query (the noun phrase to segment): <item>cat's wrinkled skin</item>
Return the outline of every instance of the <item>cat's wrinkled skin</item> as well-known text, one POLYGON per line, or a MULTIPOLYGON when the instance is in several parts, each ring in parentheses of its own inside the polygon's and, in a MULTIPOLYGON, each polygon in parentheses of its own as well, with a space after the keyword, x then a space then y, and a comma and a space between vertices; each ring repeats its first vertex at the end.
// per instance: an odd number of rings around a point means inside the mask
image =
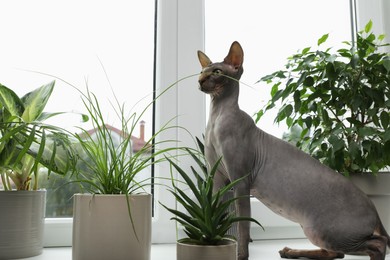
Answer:
MULTIPOLYGON (((208 57, 199 50, 198 55, 202 68, 202 72, 199 79, 200 89, 211 96, 210 116, 206 131, 205 142, 206 155, 209 165, 213 165, 223 155, 223 160, 218 173, 215 178, 215 189, 242 176, 249 175, 234 188, 235 196, 247 196, 237 201, 237 215, 250 216, 250 200, 247 195, 251 194, 261 201, 276 213, 300 224, 309 240, 320 248, 319 250, 296 250, 285 248, 279 252, 281 257, 288 258, 304 257, 322 259, 342 258, 345 253, 363 253, 369 255, 371 260, 385 260, 385 251, 389 241, 389 237, 385 230, 371 201, 347 179, 291 145, 268 134, 257 128, 251 117, 241 110, 238 105, 239 87, 238 81, 243 73, 243 52, 239 43, 234 41, 226 58, 221 63, 212 63, 208 57)), ((248 259, 248 245, 250 238, 248 222, 240 222, 238 230, 238 260, 248 259)))

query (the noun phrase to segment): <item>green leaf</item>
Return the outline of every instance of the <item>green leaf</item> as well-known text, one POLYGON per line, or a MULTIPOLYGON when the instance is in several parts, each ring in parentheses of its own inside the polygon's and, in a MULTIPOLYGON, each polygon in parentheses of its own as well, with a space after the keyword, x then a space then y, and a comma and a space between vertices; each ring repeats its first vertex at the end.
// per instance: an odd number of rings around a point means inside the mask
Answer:
POLYGON ((383 65, 388 73, 390 72, 390 59, 384 59, 383 61, 383 65))
POLYGON ((303 82, 303 86, 308 87, 310 87, 314 85, 314 81, 313 77, 309 76, 308 77, 307 76, 303 82))
POLYGON ((387 128, 389 125, 390 117, 388 112, 384 111, 380 114, 381 123, 383 128, 386 129, 387 129, 387 128))
POLYGON ((372 32, 367 38, 366 36, 366 40, 372 44, 367 46, 369 46, 368 50, 370 51, 366 54, 373 53, 375 50, 375 46, 371 43, 373 43, 375 39, 375 36, 372 32))
POLYGON ((275 95, 278 90, 278 88, 281 83, 282 82, 277 82, 279 83, 274 84, 271 89, 271 96, 275 96, 275 95))
POLYGON ((380 34, 378 37, 378 41, 383 41, 386 37, 386 35, 384 34, 380 34))
POLYGON ((365 30, 364 28, 365 33, 369 33, 371 31, 373 23, 371 19, 365 26, 365 30))
POLYGON ((0 85, 0 102, 4 107, 10 114, 11 116, 15 116, 20 117, 22 114, 24 110, 24 106, 22 101, 17 95, 15 92, 5 86, 1 84, 0 85))
POLYGON ((382 137, 384 142, 386 142, 390 140, 390 129, 386 129, 384 133, 383 132, 383 137, 382 137))
POLYGON ((331 80, 335 80, 337 79, 337 75, 338 75, 333 64, 333 63, 328 62, 330 63, 327 63, 326 67, 326 71, 327 77, 331 80))
POLYGON ((310 129, 312 125, 312 117, 309 116, 307 117, 302 121, 304 121, 307 128, 310 129))
POLYGON ((325 124, 328 124, 329 120, 329 116, 327 110, 325 109, 323 109, 321 115, 322 115, 322 119, 325 124))
POLYGON ((25 107, 22 117, 25 122, 32 122, 34 121, 40 116, 44 109, 47 103, 48 99, 49 99, 54 88, 55 81, 53 81, 48 84, 44 85, 39 88, 38 88, 22 97, 22 101, 25 107))
POLYGON ((344 140, 340 138, 335 135, 331 135, 328 140, 330 141, 328 142, 332 145, 335 152, 340 150, 344 148, 344 140))
POLYGON ((352 158, 353 159, 357 158, 360 154, 360 146, 355 142, 353 141, 349 143, 349 152, 352 158))
POLYGON ((374 128, 370 127, 363 127, 359 129, 358 130, 359 136, 363 136, 362 137, 366 136, 370 136, 375 134, 376 132, 376 130, 374 128))
POLYGON ((319 46, 323 43, 328 39, 329 34, 324 34, 319 40, 318 38, 317 45, 319 46))
POLYGON ((256 113, 256 120, 255 121, 256 123, 260 121, 260 120, 264 114, 264 112, 262 109, 260 110, 256 113))
POLYGON ((293 110, 293 106, 290 104, 289 104, 285 106, 279 111, 277 118, 277 122, 280 122, 281 121, 287 117, 288 117, 292 114, 293 110))
POLYGON ((297 112, 300 110, 301 104, 301 95, 299 90, 296 90, 294 93, 293 97, 294 99, 294 111, 297 112))
POLYGON ((307 47, 303 49, 302 52, 303 55, 309 52, 311 48, 312 47, 307 47))
POLYGON ((305 56, 304 63, 307 67, 308 66, 315 60, 316 56, 317 55, 312 54, 310 56, 309 54, 306 58, 305 56))

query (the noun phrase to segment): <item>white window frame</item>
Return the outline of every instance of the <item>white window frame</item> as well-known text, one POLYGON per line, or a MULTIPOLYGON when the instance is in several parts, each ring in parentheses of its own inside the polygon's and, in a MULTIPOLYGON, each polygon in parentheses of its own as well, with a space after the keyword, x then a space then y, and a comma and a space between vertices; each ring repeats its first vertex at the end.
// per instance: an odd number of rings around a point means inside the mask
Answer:
POLYGON ((388 15, 390 11, 390 1, 386 0, 379 0, 375 1, 369 0, 356 0, 357 12, 356 14, 357 18, 357 31, 363 30, 367 22, 371 19, 373 22, 373 32, 378 35, 379 34, 386 34, 385 42, 390 42, 390 18, 388 15))
MULTIPOLYGON (((158 5, 157 56, 157 94, 172 84, 186 77, 201 72, 196 52, 204 48, 204 1, 159 0, 158 5)), ((193 76, 180 82, 157 100, 156 115, 156 129, 160 128, 165 123, 175 118, 174 124, 183 127, 193 136, 201 137, 205 128, 205 97, 198 89, 198 76, 193 76)), ((152 243, 174 243, 176 239, 176 226, 174 221, 170 220, 171 215, 157 203, 155 210, 155 216, 152 229, 152 243)), ((179 140, 178 146, 195 146, 194 141, 186 131, 176 130, 157 136, 163 140, 179 140)), ((157 185, 155 194, 158 201, 170 207, 175 207, 175 202, 172 196, 163 185, 157 185)), ((155 170, 156 182, 165 183, 160 177, 169 177, 170 172, 169 164, 158 164, 155 170)), ((190 164, 185 157, 181 157, 179 164, 183 167, 190 164)))
MULTIPOLYGON (((156 78, 157 84, 157 94, 172 84, 185 77, 200 72, 200 67, 195 51, 204 49, 204 16, 204 1, 158 0, 157 52, 156 62, 157 68, 156 78)), ((197 77, 194 76, 179 83, 159 98, 156 104, 156 129, 173 119, 172 125, 180 125, 190 132, 194 136, 201 137, 205 128, 205 97, 198 89, 197 77)), ((156 185, 155 190, 156 199, 155 204, 155 216, 152 223, 152 243, 172 243, 176 241, 175 222, 170 219, 171 215, 159 205, 159 201, 170 207, 174 207, 175 203, 171 195, 164 186, 156 185)), ((71 246, 72 240, 72 218, 48 218, 46 222, 44 240, 44 246, 71 246)), ((185 131, 169 131, 158 136, 159 140, 180 140, 179 146, 194 146, 194 141, 185 131)), ((155 167, 156 182, 161 184, 165 182, 158 177, 169 177, 169 164, 160 164, 155 167)), ((180 164, 184 165, 189 162, 181 159, 180 164)))
MULTIPOLYGON (((298 238, 304 238, 305 236, 301 228, 298 224, 287 220, 272 212, 256 199, 252 199, 251 203, 252 213, 253 216, 262 216, 259 220, 265 228, 266 232, 263 232, 259 227, 252 226, 251 235, 252 239, 275 239, 298 238)), ((357 21, 356 30, 359 31, 363 30, 367 22, 371 19, 373 22, 373 32, 376 34, 380 34, 384 33, 387 37, 385 42, 390 42, 390 17, 387 15, 390 11, 390 1, 386 0, 379 0, 375 1, 369 0, 350 0, 351 3, 356 4, 356 19, 357 21)), ((389 52, 390 48, 388 48, 389 52)))
MULTIPOLYGON (((157 0, 158 6, 157 47, 157 92, 162 90, 186 76, 192 75, 200 71, 196 51, 204 49, 204 0, 192 1, 168 0, 157 0)), ((156 103, 156 129, 175 117, 173 124, 179 125, 185 128, 194 136, 202 136, 206 125, 205 118, 205 95, 198 90, 197 77, 192 77, 180 82, 161 97, 156 103)), ((287 238, 304 237, 299 226, 280 217, 270 212, 260 202, 252 200, 252 213, 261 216, 261 221, 268 232, 264 232, 257 228, 251 229, 252 237, 256 239, 287 238)), ((390 13, 390 3, 386 0, 381 0, 376 4, 372 4, 372 0, 357 0, 357 11, 358 29, 363 29, 368 17, 374 21, 374 31, 382 32, 390 36, 390 19, 386 14, 390 13)), ((45 246, 71 246, 72 234, 72 218, 67 218, 61 219, 46 219, 45 234, 45 246)), ((169 220, 171 216, 156 201, 155 213, 152 229, 152 243, 174 243, 176 240, 175 221, 169 220)), ((159 136, 160 139, 180 140, 179 145, 193 146, 194 142, 186 132, 176 130, 159 136)), ((172 208, 175 202, 164 186, 157 185, 155 189, 157 200, 172 208)), ((155 177, 169 177, 169 167, 166 163, 156 166, 155 177)), ((180 165, 190 164, 185 160, 180 160, 180 165)), ((163 181, 157 179, 157 182, 163 183, 163 181)))

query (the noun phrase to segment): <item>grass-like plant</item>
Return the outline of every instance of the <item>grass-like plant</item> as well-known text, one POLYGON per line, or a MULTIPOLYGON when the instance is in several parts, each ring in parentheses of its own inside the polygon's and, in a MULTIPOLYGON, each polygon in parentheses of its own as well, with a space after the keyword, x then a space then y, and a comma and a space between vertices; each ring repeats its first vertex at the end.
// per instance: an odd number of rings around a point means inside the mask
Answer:
POLYGON ((11 89, 1 84, 0 85, 0 174, 4 190, 37 190, 39 187, 39 171, 43 168, 47 168, 49 174, 53 172, 64 175, 73 168, 75 161, 70 148, 71 147, 68 133, 64 130, 58 127, 43 123, 47 119, 65 112, 49 113, 43 111, 49 99, 54 88, 55 82, 53 81, 48 84, 42 86, 20 97, 11 89))
POLYGON ((214 182, 213 178, 217 171, 222 158, 209 170, 206 166, 204 155, 204 148, 202 143, 197 139, 200 151, 200 153, 191 149, 185 148, 188 153, 196 163, 196 167, 200 169, 201 173, 191 165, 191 175, 185 171, 171 159, 167 158, 170 163, 184 180, 178 183, 184 183, 195 197, 191 198, 187 190, 180 187, 175 179, 172 172, 172 187, 170 191, 176 199, 178 205, 182 205, 186 212, 164 206, 168 211, 175 215, 170 219, 175 220, 184 227, 184 231, 188 237, 180 239, 179 242, 202 245, 218 245, 222 244, 228 240, 235 240, 234 236, 228 234, 228 231, 234 223, 241 221, 250 221, 262 226, 258 221, 250 217, 237 217, 234 212, 229 211, 229 207, 234 204, 236 200, 241 199, 237 197, 224 200, 224 195, 243 179, 248 176, 245 176, 232 182, 213 193, 214 182), (192 174, 196 181, 194 182, 191 177, 192 174))
POLYGON ((261 119, 264 113, 280 104, 281 106, 274 122, 286 122, 289 129, 299 126, 302 130, 297 143, 298 147, 307 149, 310 154, 332 168, 346 175, 352 173, 369 171, 375 173, 384 168, 390 166, 390 65, 390 58, 388 52, 381 49, 390 45, 382 43, 385 35, 376 35, 371 32, 372 22, 370 21, 363 30, 358 33, 356 43, 344 42, 345 47, 334 51, 330 48, 323 50, 319 47, 328 39, 328 34, 323 35, 318 41, 318 50, 312 50, 308 47, 288 58, 288 62, 283 69, 263 77, 260 81, 266 82, 272 85, 270 101, 257 113, 257 122, 261 119))
POLYGON ((119 140, 114 139, 110 129, 106 123, 97 97, 87 88, 86 94, 81 93, 83 102, 92 123, 93 127, 96 131, 92 134, 83 128, 79 128, 82 133, 74 134, 77 141, 75 147, 78 151, 79 157, 78 164, 75 173, 76 182, 79 182, 86 191, 93 194, 125 194, 127 195, 142 192, 145 186, 150 185, 152 179, 148 178, 140 181, 136 178, 140 172, 154 164, 158 163, 165 160, 164 154, 172 150, 176 149, 175 146, 160 150, 156 150, 156 144, 155 139, 160 133, 174 127, 169 125, 169 122, 165 125, 148 139, 140 150, 133 152, 133 146, 131 137, 135 129, 137 128, 142 117, 153 102, 150 102, 139 115, 135 112, 126 118, 125 106, 120 104, 115 95, 116 114, 119 118, 123 134, 119 140))

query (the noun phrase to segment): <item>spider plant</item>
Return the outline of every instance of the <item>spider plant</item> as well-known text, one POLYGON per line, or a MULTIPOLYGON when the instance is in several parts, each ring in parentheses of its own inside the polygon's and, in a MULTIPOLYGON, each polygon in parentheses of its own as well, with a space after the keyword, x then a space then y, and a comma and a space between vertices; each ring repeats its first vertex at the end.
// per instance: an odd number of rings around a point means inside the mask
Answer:
POLYGON ((156 144, 154 141, 157 135, 173 126, 168 126, 169 122, 146 141, 144 145, 140 150, 133 153, 131 137, 134 131, 138 126, 141 119, 144 114, 153 102, 150 102, 139 115, 133 113, 128 117, 126 117, 125 106, 120 104, 115 95, 116 113, 121 123, 121 129, 123 134, 119 141, 112 136, 110 127, 106 123, 97 97, 87 88, 86 94, 82 93, 82 100, 92 123, 93 127, 96 131, 92 134, 83 128, 79 128, 82 132, 74 135, 77 141, 76 149, 79 155, 78 166, 75 172, 76 182, 79 182, 86 191, 93 194, 124 194, 128 195, 144 191, 145 186, 150 185, 150 177, 143 180, 137 180, 137 176, 144 170, 153 165, 166 159, 161 155, 176 148, 173 147, 160 150, 155 149, 156 144))
POLYGON ((47 168, 49 174, 53 172, 64 175, 72 168, 75 162, 69 149, 70 145, 68 135, 65 131, 58 127, 43 123, 46 119, 63 113, 64 112, 50 113, 43 112, 54 88, 55 82, 53 81, 48 84, 42 86, 26 94, 21 98, 12 90, 1 84, 0 85, 0 175, 4 190, 11 190, 15 188, 18 190, 37 190, 39 187, 39 171, 43 168, 47 168))
POLYGON ((255 223, 262 227, 258 221, 250 217, 240 216, 236 216, 234 212, 229 212, 229 207, 237 200, 241 197, 236 197, 224 200, 224 195, 243 179, 248 176, 245 176, 232 182, 219 190, 213 192, 214 183, 213 179, 219 167, 222 158, 221 157, 209 171, 204 160, 204 145, 197 139, 201 153, 185 148, 188 153, 192 158, 202 173, 199 173, 195 168, 191 166, 191 171, 197 181, 194 182, 189 174, 169 158, 167 159, 180 175, 194 196, 194 199, 189 196, 187 191, 178 186, 176 181, 172 176, 172 187, 170 191, 176 199, 178 204, 183 206, 187 213, 182 212, 177 209, 169 208, 163 205, 168 211, 175 215, 171 219, 175 220, 184 227, 184 232, 188 237, 177 240, 180 242, 201 245, 218 245, 222 244, 227 240, 235 240, 234 236, 228 234, 228 231, 234 223, 241 221, 250 221, 255 223))

